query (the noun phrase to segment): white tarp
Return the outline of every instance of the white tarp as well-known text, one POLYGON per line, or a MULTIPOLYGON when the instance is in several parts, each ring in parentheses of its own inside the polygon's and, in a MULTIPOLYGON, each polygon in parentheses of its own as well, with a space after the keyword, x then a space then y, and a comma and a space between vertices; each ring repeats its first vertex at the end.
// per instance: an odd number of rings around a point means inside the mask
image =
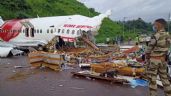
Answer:
POLYGON ((11 47, 0 47, 0 57, 7 57, 10 52, 13 48, 11 47))

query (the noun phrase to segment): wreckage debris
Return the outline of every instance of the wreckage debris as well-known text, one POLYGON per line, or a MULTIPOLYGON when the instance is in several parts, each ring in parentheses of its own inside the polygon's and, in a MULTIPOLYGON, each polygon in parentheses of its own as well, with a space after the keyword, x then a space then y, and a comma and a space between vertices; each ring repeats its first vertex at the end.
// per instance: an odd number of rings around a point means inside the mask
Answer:
POLYGON ((136 82, 132 83, 135 78, 139 78, 140 76, 144 74, 145 70, 143 63, 144 63, 142 59, 141 58, 139 51, 142 48, 140 48, 136 46, 127 50, 121 51, 117 51, 114 50, 110 51, 106 51, 92 50, 85 48, 75 48, 65 49, 61 51, 57 51, 53 53, 51 52, 41 52, 43 51, 32 52, 28 54, 30 64, 34 67, 47 67, 56 71, 59 71, 78 68, 78 65, 81 69, 79 70, 88 70, 86 71, 71 72, 74 77, 78 78, 82 77, 86 78, 90 80, 97 80, 108 81, 114 83, 128 84, 128 83, 132 86, 139 86, 137 85, 132 85, 136 82), (122 77, 124 76, 129 76, 127 77, 122 77), (132 79, 128 78, 131 77, 132 79))

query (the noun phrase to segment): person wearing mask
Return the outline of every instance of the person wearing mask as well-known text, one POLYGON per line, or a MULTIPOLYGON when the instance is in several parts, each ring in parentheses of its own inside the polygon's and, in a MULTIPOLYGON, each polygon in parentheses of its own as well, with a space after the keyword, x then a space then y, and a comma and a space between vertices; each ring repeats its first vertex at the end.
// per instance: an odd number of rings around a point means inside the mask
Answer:
POLYGON ((167 22, 163 19, 156 19, 153 25, 153 29, 155 33, 153 35, 150 40, 148 47, 147 45, 147 50, 145 52, 146 56, 146 60, 150 62, 147 63, 147 77, 149 81, 149 96, 157 96, 157 83, 156 85, 157 76, 159 75, 161 82, 162 80, 163 87, 165 94, 165 96, 171 96, 171 87, 167 73, 167 64, 166 57, 170 44, 171 39, 170 38, 169 34, 165 31, 166 25, 167 27, 167 22))

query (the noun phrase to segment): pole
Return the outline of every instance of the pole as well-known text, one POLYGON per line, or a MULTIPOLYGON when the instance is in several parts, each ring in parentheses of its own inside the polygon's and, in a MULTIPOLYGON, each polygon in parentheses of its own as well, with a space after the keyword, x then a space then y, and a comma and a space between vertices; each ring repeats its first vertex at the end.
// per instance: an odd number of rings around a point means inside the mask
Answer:
POLYGON ((169 29, 170 25, 171 14, 169 12, 168 21, 168 32, 170 32, 170 27, 169 29))
POLYGON ((125 30, 125 21, 126 17, 124 17, 123 20, 123 36, 124 38, 125 30))

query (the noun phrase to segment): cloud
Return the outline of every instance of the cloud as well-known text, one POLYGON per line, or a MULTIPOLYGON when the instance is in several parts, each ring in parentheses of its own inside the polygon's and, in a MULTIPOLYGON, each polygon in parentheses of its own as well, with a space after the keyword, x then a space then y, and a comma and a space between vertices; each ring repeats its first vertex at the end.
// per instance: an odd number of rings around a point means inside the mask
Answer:
POLYGON ((145 20, 148 21, 153 21, 155 19, 159 18, 163 18, 168 19, 168 15, 171 11, 171 0, 81 0, 79 1, 83 3, 88 7, 97 9, 95 10, 102 13, 109 9, 112 9, 113 13, 113 14, 110 18, 117 21, 117 20, 121 20, 122 21, 124 17, 128 17, 126 18, 127 20, 132 19, 136 19, 140 17, 145 20))

